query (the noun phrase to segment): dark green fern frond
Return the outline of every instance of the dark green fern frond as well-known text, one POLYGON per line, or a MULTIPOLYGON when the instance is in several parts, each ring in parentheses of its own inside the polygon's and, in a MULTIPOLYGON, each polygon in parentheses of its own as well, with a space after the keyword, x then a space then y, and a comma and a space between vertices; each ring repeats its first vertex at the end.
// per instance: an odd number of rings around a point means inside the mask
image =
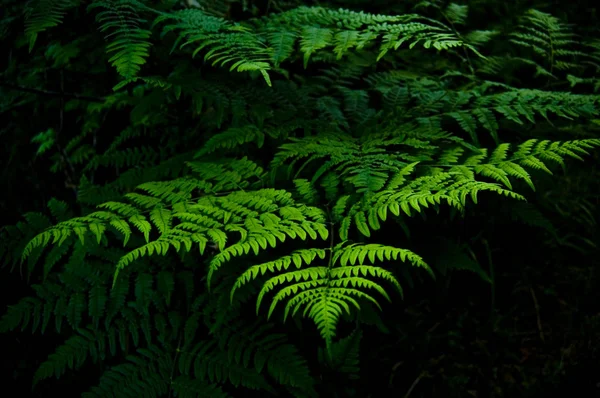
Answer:
POLYGON ((312 54, 327 48, 339 59, 351 50, 361 50, 375 44, 379 44, 379 60, 389 51, 398 49, 404 44, 408 44, 410 49, 420 43, 425 49, 434 48, 438 50, 446 50, 462 46, 471 47, 459 39, 451 30, 440 23, 414 14, 402 15, 378 15, 341 9, 337 10, 315 7, 300 7, 260 21, 261 28, 270 32, 270 41, 277 44, 277 63, 287 58, 295 38, 299 39, 305 67, 312 54), (294 29, 295 36, 271 32, 282 32, 284 27, 289 31, 290 28, 294 29), (309 20, 313 26, 307 27, 303 24, 309 20))
POLYGON ((84 170, 88 171, 97 169, 101 167, 111 166, 120 169, 132 167, 134 165, 144 166, 155 164, 157 160, 161 157, 153 148, 143 147, 137 147, 133 149, 127 149, 123 151, 111 151, 102 155, 93 157, 91 161, 86 166, 84 170))
POLYGON ((253 125, 230 128, 210 138, 203 147, 196 155, 197 158, 217 151, 221 149, 232 149, 248 143, 256 143, 258 148, 262 147, 265 139, 265 134, 257 127, 253 125))
POLYGON ((31 0, 27 5, 25 27, 25 34, 29 41, 29 51, 31 52, 34 46, 39 33, 41 33, 50 28, 57 26, 61 24, 67 11, 80 5, 78 0, 31 0))
POLYGON ((319 136, 300 139, 291 139, 292 143, 285 143, 272 161, 272 166, 275 171, 292 158, 292 167, 299 159, 308 158, 298 169, 297 176, 312 162, 319 160, 325 160, 320 167, 314 172, 311 183, 315 183, 329 172, 335 172, 338 176, 342 177, 355 188, 357 193, 366 194, 380 190, 384 185, 391 174, 403 167, 410 161, 427 159, 426 150, 435 146, 428 146, 425 142, 405 137, 400 137, 391 139, 367 137, 362 142, 343 134, 323 134, 319 136), (391 151, 384 148, 393 146, 406 149, 403 151, 391 151), (411 151, 417 148, 422 152, 415 156, 411 156, 411 151))
POLYGON ((162 396, 169 393, 170 389, 170 377, 173 366, 172 357, 169 353, 156 346, 149 346, 151 347, 137 350, 137 355, 131 355, 127 357, 127 362, 114 366, 104 372, 100 379, 100 383, 89 392, 83 394, 82 396, 86 398, 98 398, 106 396, 107 393, 112 396, 119 397, 134 396, 141 393, 145 396, 162 396))
POLYGON ((261 73, 267 83, 271 84, 269 75, 271 52, 258 36, 241 26, 233 25, 219 18, 209 16, 197 9, 188 9, 176 13, 166 14, 157 18, 155 24, 166 21, 171 23, 162 28, 165 33, 173 31, 178 34, 176 45, 182 42, 181 47, 191 45, 195 46, 192 56, 206 49, 204 58, 214 65, 229 66, 231 70, 242 71, 257 71, 261 73))
POLYGON ((101 8, 96 17, 100 25, 100 32, 107 32, 105 38, 110 41, 106 48, 108 54, 112 55, 109 61, 117 70, 120 75, 127 79, 134 77, 146 62, 151 44, 148 39, 152 36, 150 31, 142 27, 145 22, 138 14, 140 10, 140 4, 135 0, 99 0, 93 2, 87 9, 101 8))
POLYGON ((431 130, 442 130, 442 123, 453 121, 468 134, 474 144, 479 142, 479 128, 486 130, 498 144, 500 140, 499 133, 504 125, 509 122, 521 125, 536 123, 536 118, 541 117, 546 120, 553 121, 559 119, 584 121, 599 113, 597 96, 526 89, 510 89, 488 94, 489 85, 485 84, 470 92, 444 90, 431 87, 424 88, 421 82, 409 83, 409 87, 401 91, 391 89, 388 85, 403 78, 386 77, 385 82, 374 80, 377 90, 385 95, 388 104, 393 105, 389 110, 390 114, 401 112, 402 117, 399 121, 414 120, 424 128, 431 130), (411 103, 415 105, 406 107, 411 103))
POLYGON ((219 349, 216 342, 212 340, 210 341, 201 341, 197 344, 189 349, 180 351, 177 365, 180 373, 184 375, 191 375, 200 380, 210 383, 220 383, 229 382, 235 387, 244 387, 253 390, 265 390, 270 392, 274 391, 265 378, 260 374, 251 368, 236 364, 234 361, 230 361, 228 353, 219 349))
POLYGON ((41 365, 36 372, 33 383, 36 384, 42 380, 52 377, 58 378, 64 374, 67 369, 77 369, 83 366, 88 357, 92 357, 94 363, 100 359, 99 355, 104 356, 103 350, 99 353, 97 348, 98 340, 96 334, 92 331, 95 329, 81 329, 78 334, 71 337, 62 345, 58 347, 54 353, 49 356, 48 360, 41 365))
POLYGON ((231 398, 231 396, 223 391, 218 385, 210 384, 203 380, 199 379, 193 379, 187 376, 179 376, 171 382, 171 387, 176 396, 183 398, 212 397, 210 398, 231 398))
POLYGON ((551 221, 537 208, 533 204, 520 202, 507 207, 506 211, 511 220, 520 223, 534 227, 542 228, 550 234, 555 236, 557 232, 555 227, 551 221))
MULTIPOLYGON (((467 245, 460 245, 453 241, 448 239, 443 239, 432 252, 432 265, 437 272, 444 276, 453 271, 466 271, 474 273, 487 283, 494 283, 487 272, 483 269, 481 264, 469 253, 467 245)), ((521 202, 516 203, 521 205, 521 202)))
POLYGON ((552 74, 554 70, 564 70, 573 68, 578 66, 570 60, 576 56, 581 56, 586 54, 573 50, 579 44, 571 30, 571 26, 561 23, 559 19, 549 14, 533 9, 528 11, 522 19, 523 23, 518 27, 519 31, 512 33, 511 42, 529 49, 546 61, 549 66, 549 74, 552 74))
POLYGON ((360 368, 360 345, 363 335, 361 330, 357 329, 348 336, 332 343, 328 350, 320 349, 318 353, 319 361, 330 370, 340 372, 348 375, 350 379, 358 379, 360 368))
POLYGON ((288 343, 286 335, 272 332, 272 325, 258 321, 249 325, 245 322, 233 319, 219 328, 218 341, 219 347, 228 353, 229 360, 237 365, 242 365, 247 368, 252 364, 258 373, 266 372, 279 384, 309 390, 313 389, 313 382, 306 361, 300 356, 296 347, 288 343))

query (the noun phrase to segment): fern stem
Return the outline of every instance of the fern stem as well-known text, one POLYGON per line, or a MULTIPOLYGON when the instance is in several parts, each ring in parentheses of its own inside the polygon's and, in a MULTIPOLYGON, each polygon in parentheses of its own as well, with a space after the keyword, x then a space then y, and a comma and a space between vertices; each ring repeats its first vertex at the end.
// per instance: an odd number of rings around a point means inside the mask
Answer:
POLYGON ((184 332, 180 332, 180 336, 179 339, 173 360, 173 362, 170 376, 170 380, 168 397, 171 398, 173 393, 173 388, 172 388, 175 371, 177 364, 177 362, 180 351, 181 344, 183 336, 182 333, 184 332))
POLYGON ((421 372, 411 385, 409 389, 405 395, 404 394, 404 398, 408 398, 416 386, 420 381, 426 374, 426 372, 421 372))
MULTIPOLYGON (((451 28, 455 35, 460 39, 464 41, 463 37, 460 34, 455 27, 454 23, 447 16, 444 12, 441 12, 442 15, 450 25, 451 28)), ((476 75, 475 74, 474 67, 473 69, 472 63, 468 54, 468 52, 464 46, 461 46, 464 54, 466 58, 467 63, 472 76, 476 75)))
POLYGON ((532 297, 536 313, 536 317, 539 334, 540 338, 543 343, 545 343, 545 338, 540 314, 540 310, 537 298, 534 290, 533 287, 530 287, 530 293, 532 297))
POLYGON ((485 248, 488 262, 489 266, 489 274, 491 282, 491 314, 493 314, 495 309, 495 287, 496 289, 495 280, 495 272, 491 252, 488 241, 484 238, 482 241, 485 248))

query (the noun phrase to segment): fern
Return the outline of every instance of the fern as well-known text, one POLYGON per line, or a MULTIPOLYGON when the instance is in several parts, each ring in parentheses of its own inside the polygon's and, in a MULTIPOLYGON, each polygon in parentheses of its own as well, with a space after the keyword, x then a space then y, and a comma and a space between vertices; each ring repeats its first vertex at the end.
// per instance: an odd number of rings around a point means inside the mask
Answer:
MULTIPOLYGON (((20 202, 22 197, 39 198, 36 186, 51 188, 57 197, 13 225, 0 228, 1 264, 21 271, 31 284, 31 296, 14 300, 0 320, 0 332, 57 333, 63 341, 36 371, 33 384, 41 384, 96 363, 102 374, 85 397, 277 395, 295 397, 370 394, 353 387, 369 367, 362 355, 372 352, 372 324, 385 333, 399 327, 385 315, 405 305, 398 299, 425 287, 417 282, 431 276, 447 286, 452 271, 470 271, 494 288, 493 264, 483 268, 475 255, 488 231, 472 222, 463 232, 453 223, 456 218, 483 208, 487 220, 511 220, 543 228, 553 244, 579 246, 548 213, 553 208, 588 229, 594 226, 592 192, 576 201, 555 198, 568 180, 555 177, 556 165, 569 172, 571 159, 582 160, 598 147, 598 96, 593 93, 599 61, 594 38, 579 41, 571 26, 544 12, 529 10, 516 24, 503 20, 493 24, 477 17, 488 10, 480 5, 427 1, 416 4, 369 4, 370 12, 360 11, 360 1, 342 8, 301 6, 297 1, 245 2, 94 0, 83 10, 77 1, 64 2, 41 0, 27 3, 25 33, 11 32, 16 4, 0 22, 3 36, 14 41, 0 85, 3 99, 0 108, 10 122, 1 130, 8 169, 14 174, 6 202, 21 210, 36 203, 20 202), (25 41, 33 48, 38 36, 70 18, 83 22, 78 28, 53 31, 43 54, 27 58, 20 52, 25 41), (54 173, 48 182, 30 173, 31 163, 16 161, 34 148, 36 166, 54 173), (102 62, 106 52, 117 74, 107 73, 102 62), (95 15, 97 25, 87 26, 85 15, 95 15), (498 204, 514 198, 504 211, 498 204), (527 71, 535 71, 542 79, 532 79, 527 71)), ((592 248, 594 235, 582 235, 581 242, 592 248)))
POLYGON ((177 13, 164 15, 157 18, 156 23, 160 23, 164 21, 172 21, 173 25, 168 25, 164 28, 164 32, 181 31, 176 43, 183 41, 182 47, 197 43, 201 43, 193 51, 192 56, 205 49, 209 50, 205 53, 205 60, 212 61, 213 65, 230 66, 231 70, 244 71, 259 71, 270 86, 270 79, 268 74, 270 55, 268 48, 254 35, 241 26, 234 26, 218 18, 208 16, 199 10, 189 9, 177 13))
POLYGON ((69 10, 78 6, 80 1, 76 0, 32 0, 28 6, 26 13, 25 34, 29 41, 29 51, 32 51, 39 34, 50 28, 60 25, 63 21, 65 15, 69 10))
POLYGON ((97 19, 100 24, 100 32, 107 32, 106 39, 111 39, 111 42, 107 45, 106 50, 108 54, 112 55, 109 61, 117 70, 120 75, 127 79, 134 77, 139 71, 142 65, 146 63, 146 59, 149 54, 149 49, 151 45, 148 40, 151 34, 149 30, 143 29, 141 26, 145 21, 138 16, 139 4, 136 0, 122 0, 116 1, 104 0, 94 2, 87 8, 90 9, 100 8, 104 10, 97 13, 97 19))
POLYGON ((363 335, 361 329, 354 331, 348 336, 333 343, 328 351, 323 350, 319 350, 319 361, 331 369, 343 373, 350 374, 352 379, 356 379, 358 377, 360 360, 359 351, 359 346, 363 335))
POLYGON ((537 55, 543 58, 549 66, 548 70, 541 69, 536 73, 552 75, 555 70, 561 70, 570 69, 578 66, 568 59, 577 56, 585 54, 569 48, 577 45, 574 34, 570 31, 570 27, 562 23, 556 18, 549 14, 532 9, 523 18, 523 24, 519 26, 519 31, 513 33, 511 39, 512 43, 531 49, 537 55))
POLYGON ((253 266, 239 277, 231 292, 232 298, 236 290, 259 276, 269 272, 287 270, 292 263, 300 270, 287 272, 271 278, 265 282, 257 300, 257 313, 265 295, 286 282, 296 282, 291 285, 282 288, 274 297, 267 316, 271 316, 277 304, 291 296, 285 307, 284 321, 290 313, 295 314, 304 307, 304 313, 314 320, 329 346, 335 334, 336 325, 344 310, 349 313, 351 306, 360 309, 359 300, 366 300, 380 306, 374 297, 358 288, 374 289, 389 301, 390 298, 382 286, 366 278, 368 276, 376 276, 387 281, 402 294, 402 289, 393 274, 382 268, 363 264, 366 258, 374 265, 376 257, 380 260, 395 260, 399 258, 403 261, 407 260, 415 265, 428 268, 421 258, 408 250, 373 244, 362 246, 352 244, 345 246, 343 242, 328 250, 330 258, 327 265, 303 268, 303 265, 309 265, 318 258, 324 261, 327 254, 326 250, 302 250, 274 261, 253 266))

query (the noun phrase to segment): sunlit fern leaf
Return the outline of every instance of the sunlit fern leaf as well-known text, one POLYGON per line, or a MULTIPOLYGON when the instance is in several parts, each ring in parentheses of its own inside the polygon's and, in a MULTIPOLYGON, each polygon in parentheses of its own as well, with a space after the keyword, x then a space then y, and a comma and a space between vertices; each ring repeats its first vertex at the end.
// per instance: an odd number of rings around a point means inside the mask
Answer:
POLYGON ((372 281, 371 277, 381 278, 391 284, 402 295, 402 290, 394 275, 390 272, 380 267, 364 264, 367 259, 372 265, 377 261, 407 260, 415 265, 429 269, 419 256, 407 250, 381 245, 358 245, 352 244, 346 246, 342 243, 333 248, 329 265, 316 266, 310 264, 314 261, 324 260, 327 254, 325 250, 319 249, 301 250, 272 262, 253 266, 238 278, 231 292, 232 299, 237 289, 261 275, 278 271, 286 271, 267 280, 257 298, 257 313, 263 299, 269 292, 279 289, 274 295, 267 317, 272 315, 278 303, 286 301, 284 320, 289 314, 295 315, 300 309, 304 309, 304 315, 314 320, 322 336, 330 344, 335 334, 338 321, 343 312, 350 313, 352 308, 360 309, 359 301, 367 300, 379 307, 378 301, 368 293, 368 289, 373 289, 389 301, 390 299, 385 289, 377 283, 372 281), (292 264, 299 270, 287 271, 292 264))

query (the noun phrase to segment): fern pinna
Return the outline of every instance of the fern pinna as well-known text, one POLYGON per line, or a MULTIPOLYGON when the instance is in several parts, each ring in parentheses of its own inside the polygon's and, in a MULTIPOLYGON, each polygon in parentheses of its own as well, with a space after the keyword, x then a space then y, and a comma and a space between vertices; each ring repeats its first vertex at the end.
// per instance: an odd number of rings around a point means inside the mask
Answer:
MULTIPOLYGON (((533 189, 540 172, 552 173, 555 164, 565 167, 567 158, 580 159, 600 143, 595 136, 575 136, 580 129, 597 130, 598 95, 570 92, 562 85, 523 86, 502 68, 513 62, 524 62, 519 52, 527 48, 541 56, 535 74, 560 81, 557 71, 582 72, 567 79, 588 79, 588 65, 578 68, 575 61, 595 58, 594 53, 557 50, 572 43, 568 26, 542 11, 529 10, 506 43, 495 44, 497 32, 465 29, 469 7, 452 3, 444 8, 434 1, 390 15, 295 5, 253 16, 235 17, 230 4, 217 11, 203 2, 96 0, 89 3, 40 0, 27 4, 24 34, 34 55, 45 51, 47 62, 69 61, 77 72, 100 60, 117 71, 94 68, 92 72, 112 81, 112 93, 92 85, 88 97, 53 99, 49 106, 61 107, 61 126, 48 126, 31 140, 39 146, 38 157, 54 155, 52 171, 65 173, 76 182, 77 200, 70 203, 53 199, 48 204, 49 214, 27 213, 23 222, 2 229, 3 263, 26 269, 36 294, 10 306, 0 323, 2 331, 30 328, 43 333, 52 329, 66 340, 36 371, 35 384, 93 363, 109 363, 85 397, 134 396, 230 397, 255 390, 268 395, 315 397, 327 389, 323 374, 330 370, 357 380, 362 323, 384 324, 374 310, 400 300, 411 274, 439 277, 444 274, 400 238, 382 240, 381 229, 401 231, 412 217, 448 208, 462 215, 487 192, 525 202, 523 184, 533 189), (291 319, 298 326, 307 318, 324 342, 317 356, 300 352, 291 319), (68 16, 97 21, 86 34, 96 45, 85 56, 78 53, 79 39, 62 24, 68 16), (62 125, 65 110, 78 113, 79 126, 67 132, 62 125), (38 47, 45 33, 62 35, 51 51, 38 47), (353 332, 339 332, 354 322, 353 332), (557 137, 542 135, 553 128, 557 137)), ((34 83, 38 72, 25 73, 14 69, 12 78, 24 85, 34 83)))

